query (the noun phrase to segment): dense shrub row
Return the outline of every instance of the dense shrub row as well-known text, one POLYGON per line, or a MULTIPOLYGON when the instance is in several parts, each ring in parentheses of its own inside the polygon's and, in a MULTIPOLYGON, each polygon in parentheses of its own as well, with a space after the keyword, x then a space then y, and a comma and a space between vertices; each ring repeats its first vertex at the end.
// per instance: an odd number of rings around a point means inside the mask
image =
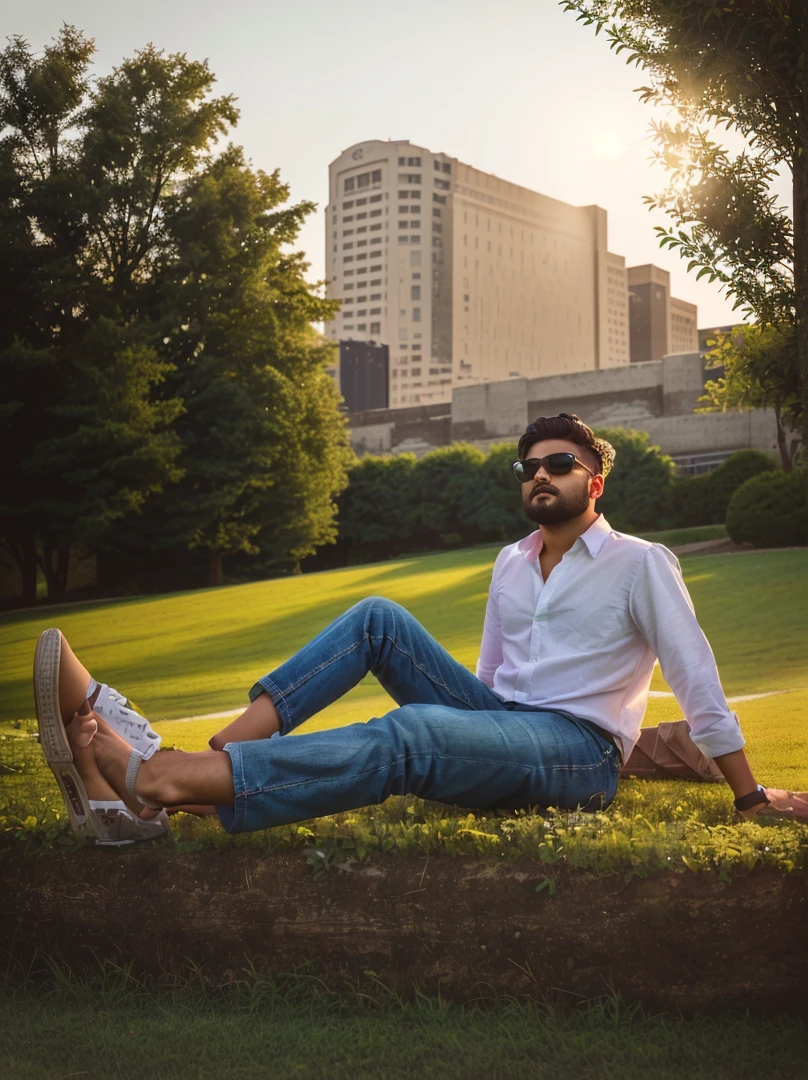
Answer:
MULTIPOLYGON (((323 550, 306 565, 314 569, 438 548, 490 542, 508 542, 525 535, 532 528, 522 513, 519 487, 510 470, 518 450, 515 442, 495 445, 487 454, 472 445, 460 443, 433 450, 418 460, 412 453, 391 457, 362 457, 349 473, 349 485, 339 498, 339 533, 337 546, 323 550)), ((745 480, 773 469, 773 458, 758 450, 740 450, 710 474, 694 477, 677 477, 673 460, 651 444, 647 433, 623 429, 602 429, 598 433, 614 444, 618 456, 598 507, 617 530, 641 532, 685 526, 723 523, 732 494, 745 480)))

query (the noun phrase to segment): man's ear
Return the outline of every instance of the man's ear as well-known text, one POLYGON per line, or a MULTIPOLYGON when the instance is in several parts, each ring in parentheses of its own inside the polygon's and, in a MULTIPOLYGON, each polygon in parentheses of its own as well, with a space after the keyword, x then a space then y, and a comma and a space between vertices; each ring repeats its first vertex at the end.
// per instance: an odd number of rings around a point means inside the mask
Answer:
POLYGON ((590 497, 596 499, 600 498, 603 493, 604 487, 604 477, 600 474, 596 474, 590 481, 590 497))

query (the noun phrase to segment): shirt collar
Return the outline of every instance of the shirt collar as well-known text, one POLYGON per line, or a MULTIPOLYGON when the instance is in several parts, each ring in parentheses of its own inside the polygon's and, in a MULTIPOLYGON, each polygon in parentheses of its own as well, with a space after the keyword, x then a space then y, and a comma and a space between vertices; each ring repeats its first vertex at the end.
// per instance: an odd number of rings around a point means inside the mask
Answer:
MULTIPOLYGON (((589 528, 576 539, 575 543, 582 543, 587 549, 592 557, 597 556, 606 540, 613 530, 603 515, 601 513, 589 528)), ((543 548, 543 540, 540 529, 537 529, 522 540, 516 545, 527 561, 535 562, 543 548)))

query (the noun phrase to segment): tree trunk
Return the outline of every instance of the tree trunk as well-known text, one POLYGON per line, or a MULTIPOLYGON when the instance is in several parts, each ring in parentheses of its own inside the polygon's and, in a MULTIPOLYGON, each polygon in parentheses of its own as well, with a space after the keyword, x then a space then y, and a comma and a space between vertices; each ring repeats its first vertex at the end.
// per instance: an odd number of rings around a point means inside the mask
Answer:
POLYGON ((222 585, 223 577, 223 552, 215 550, 210 550, 209 559, 208 586, 213 587, 217 587, 222 585))
POLYGON ((802 411, 801 429, 804 446, 808 447, 808 148, 801 154, 796 156, 792 161, 793 179, 794 272, 799 380, 802 411))
POLYGON ((36 603, 37 567, 36 542, 33 533, 23 533, 8 539, 5 545, 17 564, 22 584, 22 589, 20 600, 22 606, 31 606, 36 603))
POLYGON ((52 603, 57 603, 64 600, 67 589, 67 578, 70 550, 70 544, 54 546, 45 541, 43 545, 43 555, 40 561, 41 566, 46 579, 48 600, 52 603))
POLYGON ((776 422, 777 438, 778 448, 780 453, 782 468, 785 473, 790 473, 792 470, 792 462, 785 431, 782 425, 780 409, 777 405, 774 407, 776 422))

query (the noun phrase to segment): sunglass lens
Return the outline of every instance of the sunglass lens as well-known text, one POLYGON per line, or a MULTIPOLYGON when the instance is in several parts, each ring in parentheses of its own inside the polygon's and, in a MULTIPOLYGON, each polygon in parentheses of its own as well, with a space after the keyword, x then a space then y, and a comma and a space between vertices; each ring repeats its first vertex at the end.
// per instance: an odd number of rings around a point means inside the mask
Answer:
POLYGON ((534 460, 527 460, 525 461, 518 461, 513 464, 513 471, 517 480, 522 483, 532 480, 536 473, 539 464, 534 460))
POLYGON ((573 467, 575 462, 575 458, 574 454, 565 452, 559 452, 548 456, 545 460, 546 466, 549 472, 556 475, 562 475, 570 472, 573 467))

